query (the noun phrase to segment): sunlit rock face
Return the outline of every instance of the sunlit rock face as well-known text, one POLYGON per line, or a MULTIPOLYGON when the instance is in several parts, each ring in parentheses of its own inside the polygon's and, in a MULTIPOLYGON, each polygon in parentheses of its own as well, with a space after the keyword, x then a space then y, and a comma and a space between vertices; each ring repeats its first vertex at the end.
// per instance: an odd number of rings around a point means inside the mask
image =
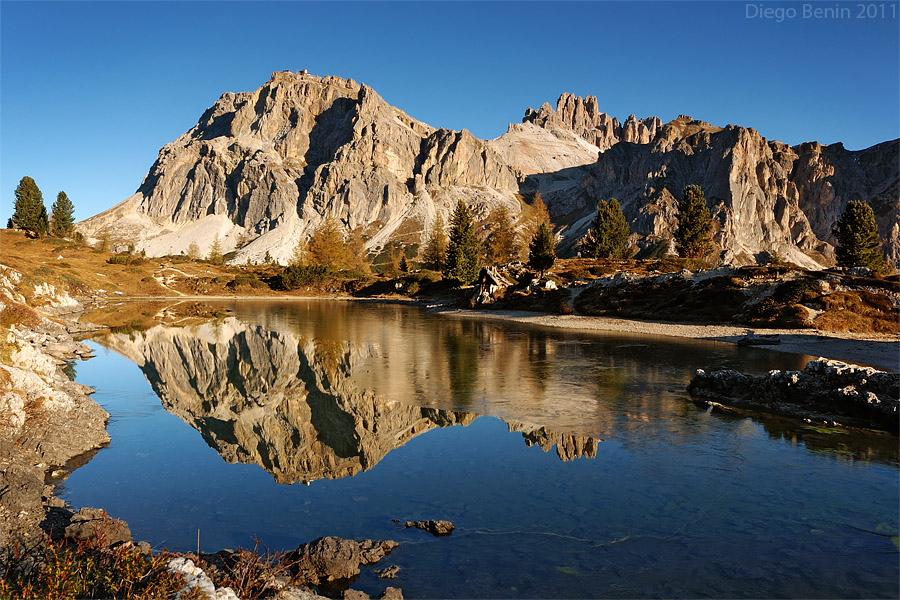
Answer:
POLYGON ((809 268, 833 264, 832 227, 850 199, 867 200, 874 208, 887 253, 896 266, 900 257, 900 192, 898 188, 898 142, 894 140, 857 152, 811 143, 792 146, 763 138, 754 129, 730 125, 722 129, 683 115, 665 125, 658 117, 617 119, 600 111, 597 98, 561 94, 555 108, 546 103, 537 110, 527 109, 522 123, 510 124, 506 133, 493 140, 480 140, 467 131, 435 129, 385 102, 370 86, 336 77, 277 71, 255 92, 226 93, 200 117, 197 125, 163 148, 135 194, 120 204, 79 224, 79 229, 90 238, 107 237, 124 247, 131 243, 151 256, 187 253, 194 243, 204 256, 217 238, 233 263, 260 262, 267 255, 283 264, 290 260, 298 241, 306 238, 329 214, 339 219, 346 230, 362 233, 368 250, 380 250, 388 241, 421 245, 440 212, 446 224, 458 199, 467 202, 478 220, 486 220, 493 208, 504 205, 514 217, 540 191, 562 236, 561 252, 572 254, 589 225, 598 200, 616 197, 632 225, 634 245, 644 249, 670 239, 676 225, 675 202, 686 184, 701 184, 716 221, 717 260, 732 264, 748 264, 771 252, 809 268))
MULTIPOLYGON (((375 466, 387 453, 433 428, 470 424, 478 414, 409 404, 361 387, 353 380, 353 370, 378 351, 376 347, 273 331, 230 318, 218 323, 184 328, 159 326, 142 333, 108 335, 100 342, 138 363, 167 410, 197 429, 227 462, 257 463, 282 483, 302 482, 351 476, 375 466)), ((561 460, 596 456, 596 440, 586 435, 564 434, 518 422, 510 431, 522 431, 528 445, 536 443, 547 452, 557 443, 561 460)))
MULTIPOLYGON (((792 147, 777 141, 769 141, 753 129, 731 125, 721 128, 684 116, 662 126, 646 126, 653 136, 641 135, 630 141, 614 136, 607 138, 608 147, 593 165, 580 168, 581 179, 565 186, 559 185, 544 194, 556 220, 566 219, 571 231, 561 245, 565 252, 585 233, 594 215, 591 207, 604 198, 617 197, 632 227, 632 242, 642 249, 671 239, 677 227, 677 201, 686 185, 701 185, 714 220, 713 237, 716 244, 716 258, 725 264, 754 264, 772 253, 810 269, 834 265, 832 228, 850 200, 863 199, 873 205, 886 254, 896 266, 900 254, 900 143, 896 140, 859 151, 847 151, 840 143, 829 146, 811 143, 792 147)), ((551 185, 549 175, 532 175, 526 183, 537 189, 551 185)), ((553 124, 569 113, 564 106, 562 113, 545 116, 544 123, 553 124)), ((585 129, 583 122, 575 119, 578 128, 585 129)))

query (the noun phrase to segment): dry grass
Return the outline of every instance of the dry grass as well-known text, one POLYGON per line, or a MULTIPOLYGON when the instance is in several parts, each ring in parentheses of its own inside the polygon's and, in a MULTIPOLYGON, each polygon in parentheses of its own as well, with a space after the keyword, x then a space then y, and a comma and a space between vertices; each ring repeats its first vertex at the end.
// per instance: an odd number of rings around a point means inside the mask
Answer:
POLYGON ((874 293, 867 290, 857 290, 853 291, 838 292, 824 296, 819 300, 826 310, 814 320, 817 328, 826 331, 842 332, 900 334, 900 315, 886 295, 874 293))
POLYGON ((21 325, 27 327, 35 327, 41 322, 41 318, 33 309, 26 305, 10 301, 5 303, 5 307, 0 313, 0 332, 4 329, 8 329, 13 325, 21 325))

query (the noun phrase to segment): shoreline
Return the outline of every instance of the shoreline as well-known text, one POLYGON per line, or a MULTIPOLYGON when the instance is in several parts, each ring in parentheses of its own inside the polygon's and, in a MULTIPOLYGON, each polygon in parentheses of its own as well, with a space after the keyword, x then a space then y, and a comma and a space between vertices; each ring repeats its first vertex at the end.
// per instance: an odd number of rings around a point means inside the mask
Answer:
POLYGON ((639 320, 613 317, 601 317, 581 315, 559 315, 508 310, 484 311, 461 309, 438 311, 449 316, 484 318, 573 331, 635 334, 715 341, 736 344, 751 328, 757 335, 779 335, 780 345, 753 347, 777 352, 801 354, 868 366, 895 372, 900 370, 900 335, 865 335, 849 333, 824 332, 810 329, 769 329, 717 324, 702 324, 639 320))
POLYGON ((755 348, 777 352, 801 354, 868 366, 894 372, 900 371, 900 335, 859 334, 843 332, 825 332, 813 329, 752 328, 738 325, 691 323, 664 321, 650 321, 617 317, 571 315, 511 310, 480 310, 449 307, 443 304, 403 297, 391 298, 360 298, 346 295, 324 296, 304 296, 290 295, 268 296, 237 295, 233 296, 172 296, 120 297, 119 301, 168 301, 179 302, 216 301, 334 301, 415 305, 433 313, 445 316, 494 320, 586 333, 621 333, 714 341, 735 344, 751 329, 758 335, 777 335, 781 342, 777 345, 755 346, 755 348))

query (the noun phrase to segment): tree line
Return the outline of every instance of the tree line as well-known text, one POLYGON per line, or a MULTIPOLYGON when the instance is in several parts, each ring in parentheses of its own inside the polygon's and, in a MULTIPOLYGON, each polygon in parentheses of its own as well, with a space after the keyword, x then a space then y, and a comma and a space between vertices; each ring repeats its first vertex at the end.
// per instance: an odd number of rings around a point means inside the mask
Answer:
POLYGON ((13 228, 20 229, 39 237, 49 234, 59 237, 68 237, 75 233, 74 226, 74 205, 63 190, 59 192, 49 214, 45 206, 42 193, 32 177, 25 176, 20 181, 15 191, 15 200, 14 211, 7 223, 7 228, 13 228))
MULTIPOLYGON (((528 265, 542 275, 554 264, 556 257, 556 239, 547 208, 538 192, 524 209, 518 228, 508 207, 501 203, 489 213, 487 229, 479 236, 471 209, 460 199, 451 216, 449 234, 439 211, 436 216, 422 253, 422 261, 425 266, 465 285, 475 280, 484 264, 496 265, 527 257, 528 265)), ((366 253, 361 232, 357 230, 345 236, 340 222, 329 214, 306 242, 298 244, 291 262, 291 266, 313 265, 326 271, 363 271, 367 269, 366 253)), ((832 231, 837 241, 836 253, 837 265, 845 267, 864 267, 884 273, 887 269, 872 208, 864 201, 849 201, 832 231)), ((68 237, 74 234, 74 205, 64 191, 60 191, 48 214, 41 191, 32 177, 24 176, 15 190, 15 207, 6 227, 24 230, 35 236, 53 235, 59 237, 68 237)), ((713 221, 700 185, 685 186, 677 205, 677 223, 673 241, 678 255, 687 258, 705 258, 713 251, 713 221)), ((630 226, 615 198, 598 202, 594 219, 578 246, 581 256, 593 258, 628 258, 633 254, 629 246, 630 226)), ((211 261, 224 262, 218 237, 210 252, 211 261)), ((399 263, 401 272, 409 269, 405 254, 399 263)))

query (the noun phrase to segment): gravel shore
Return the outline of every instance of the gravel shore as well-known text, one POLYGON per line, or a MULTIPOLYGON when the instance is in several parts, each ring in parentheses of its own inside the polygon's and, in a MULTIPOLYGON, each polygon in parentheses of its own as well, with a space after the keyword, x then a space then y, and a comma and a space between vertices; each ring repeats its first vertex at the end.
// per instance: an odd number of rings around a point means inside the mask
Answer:
MULTIPOLYGON (((533 313, 524 311, 482 310, 456 310, 439 310, 443 315, 500 320, 571 330, 597 332, 614 332, 699 339, 736 343, 747 334, 748 328, 739 326, 674 323, 576 315, 557 315, 533 313)), ((803 329, 765 329, 753 328, 757 335, 778 335, 781 341, 778 345, 759 347, 772 351, 803 354, 869 366, 892 371, 900 371, 900 335, 863 335, 848 333, 837 333, 803 329)))

